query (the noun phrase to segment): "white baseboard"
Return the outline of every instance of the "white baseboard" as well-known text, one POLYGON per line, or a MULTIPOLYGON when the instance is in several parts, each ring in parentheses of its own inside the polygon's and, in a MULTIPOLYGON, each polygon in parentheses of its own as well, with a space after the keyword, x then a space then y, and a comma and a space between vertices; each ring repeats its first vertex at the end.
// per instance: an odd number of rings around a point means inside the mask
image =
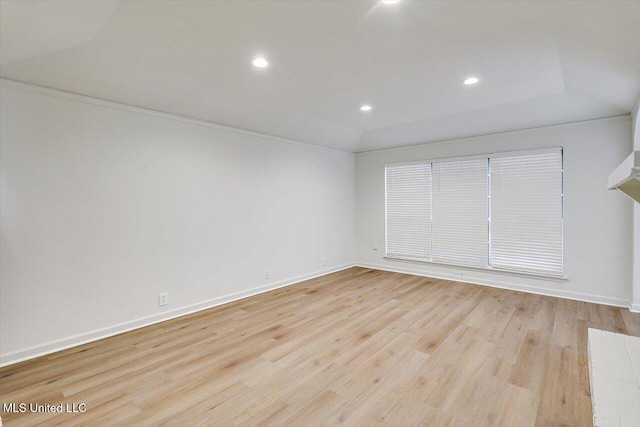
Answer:
POLYGON ((471 280, 454 275, 426 273, 422 271, 406 268, 392 268, 382 265, 370 263, 357 262, 345 264, 340 266, 303 275, 198 303, 104 328, 4 354, 0 354, 0 367, 11 365, 42 356, 144 327, 256 295, 280 288, 293 285, 313 278, 355 267, 369 268, 373 269, 468 283, 535 294, 588 302, 628 308, 633 312, 640 312, 640 304, 631 304, 627 300, 573 292, 569 291, 524 285, 515 285, 511 282, 505 282, 497 280, 471 280))
POLYGON ((115 325, 53 341, 39 345, 0 355, 0 367, 7 366, 49 354, 116 335, 207 309, 280 288, 296 284, 307 280, 353 267, 355 263, 349 263, 343 265, 303 275, 220 297, 156 314, 129 321, 115 325))
POLYGON ((422 271, 404 267, 400 268, 394 268, 383 265, 375 264, 371 263, 357 262, 356 266, 361 267, 393 272, 416 275, 426 277, 474 284, 541 295, 607 305, 628 308, 632 311, 635 311, 628 300, 575 292, 558 289, 553 289, 527 285, 521 285, 515 284, 511 281, 504 281, 492 279, 470 279, 466 277, 463 278, 459 276, 440 273, 427 273, 422 271))

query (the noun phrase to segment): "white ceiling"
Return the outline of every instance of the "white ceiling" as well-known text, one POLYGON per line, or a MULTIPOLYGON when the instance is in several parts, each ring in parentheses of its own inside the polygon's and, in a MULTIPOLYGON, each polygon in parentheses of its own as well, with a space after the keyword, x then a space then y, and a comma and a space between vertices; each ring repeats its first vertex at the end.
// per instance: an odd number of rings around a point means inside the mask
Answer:
POLYGON ((10 79, 350 151, 362 151, 518 129, 628 114, 640 95, 640 1, 596 1, 572 2, 402 1, 390 7, 375 1, 55 1, 1 1, 0 75, 10 79), (266 56, 271 66, 262 70, 250 65, 257 54, 266 56), (475 86, 463 86, 462 81, 473 74, 482 80, 475 86), (358 109, 363 104, 372 104, 373 110, 365 114, 358 109))

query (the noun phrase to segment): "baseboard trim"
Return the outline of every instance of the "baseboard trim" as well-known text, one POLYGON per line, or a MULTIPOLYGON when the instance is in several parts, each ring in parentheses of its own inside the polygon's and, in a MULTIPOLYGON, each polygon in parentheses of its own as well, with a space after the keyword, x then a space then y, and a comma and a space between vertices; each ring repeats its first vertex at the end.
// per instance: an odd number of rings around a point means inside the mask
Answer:
POLYGON ((622 299, 523 285, 519 285, 493 280, 471 280, 453 275, 428 273, 408 268, 395 268, 373 263, 356 262, 344 264, 339 266, 284 280, 190 305, 96 330, 5 354, 0 354, 0 367, 8 366, 113 336, 204 310, 281 288, 293 285, 308 280, 354 267, 358 267, 421 276, 467 283, 535 294, 593 303, 629 308, 633 312, 640 312, 640 304, 633 304, 629 301, 622 299))
POLYGON ((205 301, 137 319, 85 333, 76 335, 20 350, 0 355, 0 367, 16 364, 70 348, 89 343, 113 336, 190 314, 239 300, 281 288, 289 286, 308 280, 354 267, 355 263, 349 263, 331 268, 283 280, 269 284, 205 301))
POLYGON ((395 268, 373 263, 356 262, 357 267, 369 268, 379 270, 408 274, 445 280, 448 280, 485 286, 534 294, 587 302, 627 308, 634 311, 630 301, 622 299, 574 292, 570 291, 525 285, 515 285, 511 283, 495 280, 470 279, 467 277, 462 278, 458 276, 445 274, 434 274, 408 268, 395 268))

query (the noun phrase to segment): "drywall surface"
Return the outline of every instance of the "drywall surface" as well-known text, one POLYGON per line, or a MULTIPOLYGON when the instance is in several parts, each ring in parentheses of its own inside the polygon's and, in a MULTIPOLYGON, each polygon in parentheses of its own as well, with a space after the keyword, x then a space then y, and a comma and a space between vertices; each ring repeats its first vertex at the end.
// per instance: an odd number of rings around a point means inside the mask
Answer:
POLYGON ((4 81, 1 91, 0 146, 1 163, 0 320, 0 363, 7 363, 216 304, 351 265, 355 259, 354 154, 347 153, 176 118, 47 90, 39 90, 4 81), (158 293, 169 292, 169 306, 159 308, 158 293))
POLYGON ((632 147, 631 120, 629 116, 454 140, 395 149, 356 153, 356 194, 357 258, 360 265, 521 290, 616 305, 629 306, 632 296, 632 201, 616 192, 607 190, 607 176, 630 152, 632 147), (385 259, 385 213, 384 164, 389 163, 548 147, 562 146, 564 151, 564 273, 567 279, 563 281, 535 278, 477 270, 407 262, 385 259))
MULTIPOLYGON (((633 249, 634 253, 633 270, 633 293, 631 310, 635 312, 640 312, 640 202, 634 202, 633 239, 633 249)), ((640 98, 631 114, 633 131, 633 149, 636 151, 640 150, 640 98)))

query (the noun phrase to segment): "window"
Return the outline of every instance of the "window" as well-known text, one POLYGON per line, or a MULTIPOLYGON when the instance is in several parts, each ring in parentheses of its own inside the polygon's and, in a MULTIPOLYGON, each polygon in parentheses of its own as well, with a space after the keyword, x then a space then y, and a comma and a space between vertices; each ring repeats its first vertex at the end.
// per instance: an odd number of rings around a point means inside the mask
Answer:
POLYGON ((440 263, 483 267, 487 265, 488 248, 487 207, 488 199, 487 195, 488 181, 487 159, 481 159, 433 163, 433 252, 432 261, 440 263))
POLYGON ((563 267, 562 237, 563 233, 562 192, 562 156, 560 150, 553 151, 504 156, 498 155, 491 157, 491 256, 490 263, 492 267, 529 272, 538 272, 562 275, 563 267))
POLYGON ((563 272, 562 236, 563 232, 563 181, 562 148, 545 149, 392 165, 385 167, 386 189, 386 256, 391 258, 537 274, 561 276, 563 272))
POLYGON ((395 167, 386 169, 386 227, 387 231, 386 248, 387 256, 399 258, 426 261, 431 259, 431 164, 417 164, 395 167))

